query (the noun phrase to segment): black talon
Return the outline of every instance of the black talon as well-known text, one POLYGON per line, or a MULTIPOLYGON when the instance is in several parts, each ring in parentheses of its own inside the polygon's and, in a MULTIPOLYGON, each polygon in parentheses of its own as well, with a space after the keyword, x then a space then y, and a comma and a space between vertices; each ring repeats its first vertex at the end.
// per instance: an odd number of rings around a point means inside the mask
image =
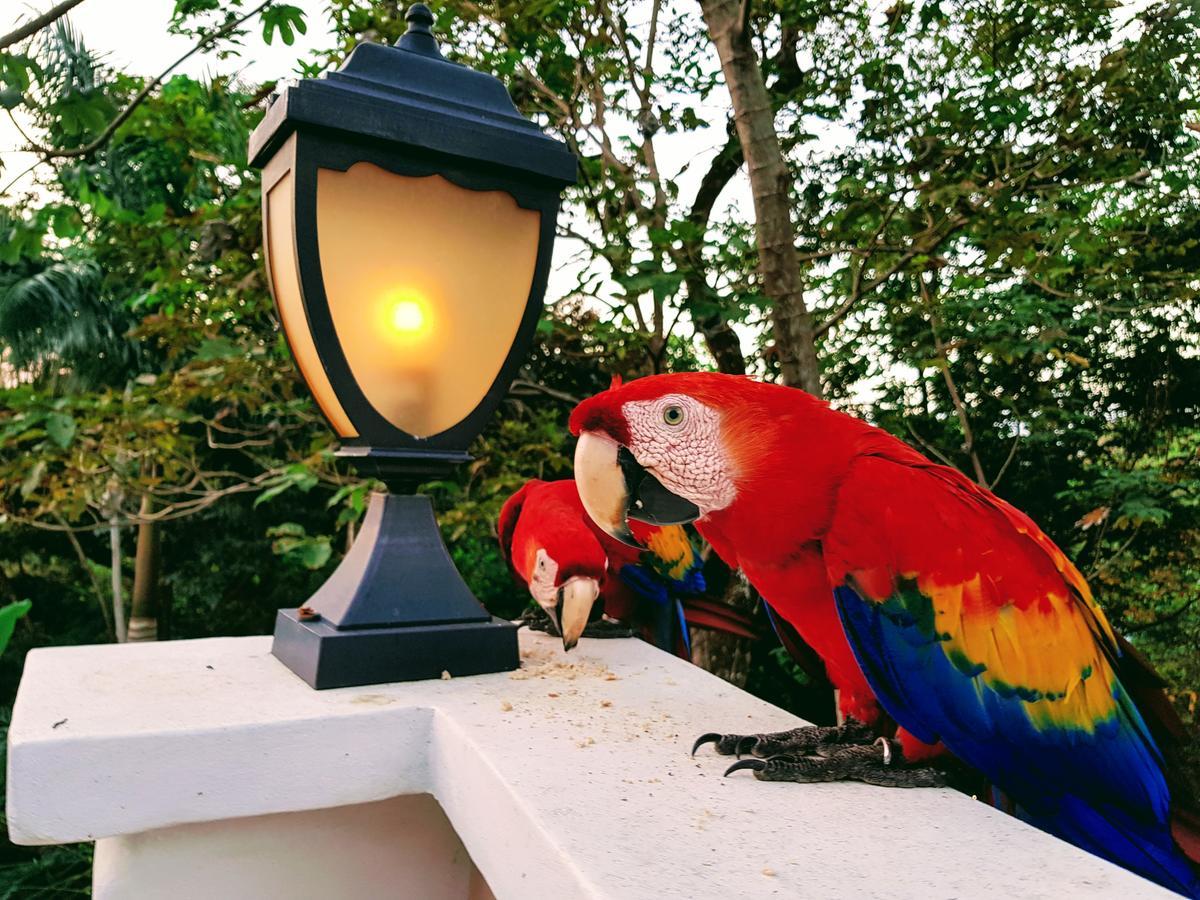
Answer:
POLYGON ((729 767, 723 775, 727 777, 734 772, 739 770, 748 769, 758 772, 766 768, 766 761, 759 759, 747 759, 738 761, 729 767))
POLYGON ((735 749, 735 755, 740 760, 743 752, 750 752, 758 739, 754 736, 744 736, 738 740, 735 749))
POLYGON ((707 733, 700 736, 696 741, 693 746, 691 753, 693 757, 698 749, 706 743, 718 743, 723 735, 715 733, 707 733))

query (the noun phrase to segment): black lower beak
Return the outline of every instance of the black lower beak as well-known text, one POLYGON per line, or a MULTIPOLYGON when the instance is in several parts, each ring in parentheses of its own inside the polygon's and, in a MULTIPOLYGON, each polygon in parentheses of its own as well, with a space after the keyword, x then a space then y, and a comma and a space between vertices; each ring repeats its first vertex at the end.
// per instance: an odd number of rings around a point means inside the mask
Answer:
POLYGON ((694 503, 667 490, 659 480, 639 464, 627 447, 621 446, 618 451, 617 461, 622 471, 627 492, 627 518, 659 526, 685 524, 699 518, 700 510, 694 503))

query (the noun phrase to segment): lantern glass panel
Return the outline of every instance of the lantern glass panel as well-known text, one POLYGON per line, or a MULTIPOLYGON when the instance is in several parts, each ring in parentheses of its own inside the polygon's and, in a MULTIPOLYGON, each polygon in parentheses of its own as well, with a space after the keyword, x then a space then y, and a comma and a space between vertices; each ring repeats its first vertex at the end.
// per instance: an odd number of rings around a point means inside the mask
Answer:
POLYGON ((265 245, 269 275, 281 320, 299 369, 324 414, 340 437, 356 437, 357 433, 337 397, 319 358, 303 306, 296 255, 293 179, 292 171, 288 171, 274 183, 267 197, 266 212, 265 245))
POLYGON ((317 170, 317 238, 325 291, 335 331, 356 383, 373 407, 395 427, 421 438, 445 431, 466 418, 484 398, 508 357, 529 298, 539 242, 541 212, 521 208, 508 192, 467 190, 438 175, 415 177, 392 173, 371 163, 358 162, 345 171, 317 170))

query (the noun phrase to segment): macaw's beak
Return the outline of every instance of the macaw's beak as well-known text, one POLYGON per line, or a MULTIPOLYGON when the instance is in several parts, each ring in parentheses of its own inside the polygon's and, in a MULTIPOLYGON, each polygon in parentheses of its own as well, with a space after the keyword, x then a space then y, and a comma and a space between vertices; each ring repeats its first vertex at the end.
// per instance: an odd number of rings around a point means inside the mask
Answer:
POLYGON ((659 526, 681 524, 693 521, 700 516, 700 510, 694 503, 668 491, 656 477, 640 465, 629 450, 606 435, 585 432, 580 435, 575 452, 574 473, 577 487, 585 509, 596 524, 613 538, 640 549, 644 549, 629 529, 628 520, 632 519, 659 526))
POLYGON ((599 595, 599 585, 596 579, 584 577, 573 577, 557 589, 556 596, 555 619, 562 637, 564 650, 569 651, 576 645, 588 622, 593 604, 599 595))

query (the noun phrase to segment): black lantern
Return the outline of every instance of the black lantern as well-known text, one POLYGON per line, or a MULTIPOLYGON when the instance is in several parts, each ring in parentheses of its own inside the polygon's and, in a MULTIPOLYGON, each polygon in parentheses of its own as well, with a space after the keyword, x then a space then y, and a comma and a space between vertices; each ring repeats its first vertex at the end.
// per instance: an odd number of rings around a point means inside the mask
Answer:
POLYGON ((498 406, 526 353, 540 313, 551 257, 560 192, 575 181, 576 161, 569 151, 519 114, 499 80, 443 59, 431 31, 433 16, 422 3, 407 10, 408 30, 395 47, 366 43, 355 48, 340 71, 283 88, 250 139, 250 164, 263 169, 264 242, 271 289, 296 363, 342 445, 338 455, 353 459, 359 471, 382 479, 390 492, 373 495, 357 539, 335 574, 300 608, 278 611, 273 653, 313 687, 322 688, 508 670, 519 665, 514 627, 484 611, 462 579, 442 542, 428 497, 414 495, 416 485, 470 459, 466 448, 498 406))

